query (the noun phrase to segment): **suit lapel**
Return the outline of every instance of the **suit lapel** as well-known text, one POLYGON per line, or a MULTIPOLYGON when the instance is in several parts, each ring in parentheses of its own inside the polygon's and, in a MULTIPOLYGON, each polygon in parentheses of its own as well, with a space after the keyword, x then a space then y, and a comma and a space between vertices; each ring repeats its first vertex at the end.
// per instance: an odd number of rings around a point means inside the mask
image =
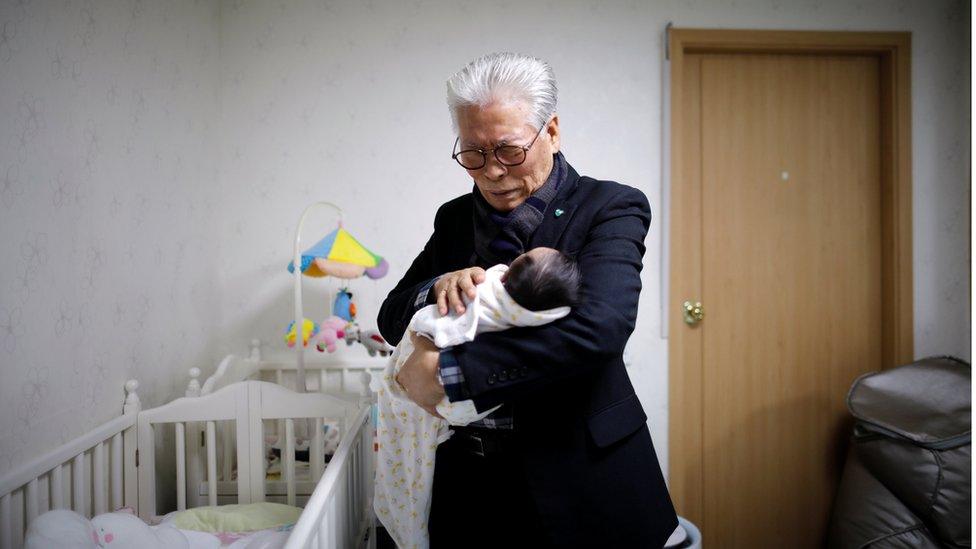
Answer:
POLYGON ((562 234, 571 221, 577 206, 569 201, 577 189, 580 179, 579 175, 572 166, 567 163, 568 172, 566 179, 553 200, 547 207, 543 220, 529 239, 527 250, 536 247, 556 247, 562 234), (558 216, 555 212, 561 212, 558 216))

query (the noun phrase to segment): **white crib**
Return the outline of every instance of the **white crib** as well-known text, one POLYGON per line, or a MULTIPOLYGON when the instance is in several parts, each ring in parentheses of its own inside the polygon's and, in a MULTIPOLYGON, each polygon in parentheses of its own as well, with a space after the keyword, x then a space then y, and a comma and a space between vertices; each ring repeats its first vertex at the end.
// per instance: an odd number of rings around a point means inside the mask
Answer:
MULTIPOLYGON (((331 394, 356 401, 373 397, 368 387, 370 376, 382 373, 389 357, 367 355, 359 346, 346 349, 342 347, 336 354, 327 354, 306 350, 305 366, 306 390, 331 394)), ((293 389, 297 388, 296 362, 293 353, 265 356, 261 350, 262 341, 252 338, 247 356, 228 355, 219 362, 213 374, 200 384, 198 379, 200 372, 191 370, 191 379, 188 385, 187 394, 207 394, 228 384, 249 379, 255 379, 273 382, 293 389)))
MULTIPOLYGON (((382 357, 371 357, 357 347, 334 354, 322 354, 310 352, 306 362, 306 387, 311 391, 329 394, 348 403, 344 412, 331 419, 338 420, 340 433, 345 433, 359 409, 375 402, 375 397, 369 389, 370 376, 381 373, 387 360, 382 357)), ((220 361, 213 374, 200 384, 200 369, 191 369, 186 395, 192 397, 209 394, 229 384, 251 379, 269 381, 294 390, 297 386, 297 372, 293 355, 263 357, 260 340, 252 339, 246 359, 230 354, 220 361)), ((235 464, 235 432, 228 423, 217 426, 217 486, 218 504, 233 503, 237 498, 237 483, 233 480, 235 464)), ((188 425, 191 441, 200 440, 198 444, 190 444, 187 454, 190 506, 204 505, 210 488, 205 474, 204 433, 202 423, 188 425)), ((302 469, 296 480, 297 505, 303 505, 311 495, 316 485, 310 470, 302 469)), ((266 500, 288 504, 283 479, 266 481, 266 500)), ((285 431, 284 420, 280 420, 266 427, 266 433, 279 439, 285 431)), ((321 431, 322 424, 317 422, 312 428, 321 431)), ((295 428, 310 427, 299 423, 295 428)))
MULTIPOLYGON (((178 510, 187 507, 187 448, 193 446, 196 438, 189 436, 188 425, 203 425, 206 478, 208 482, 207 505, 217 505, 217 427, 220 422, 233 424, 237 470, 236 485, 237 503, 250 503, 267 499, 263 454, 264 423, 268 420, 283 421, 286 451, 282 451, 285 498, 291 504, 297 496, 293 450, 295 422, 333 417, 346 412, 349 402, 325 393, 296 393, 273 383, 250 380, 232 383, 209 394, 180 398, 157 408, 141 410, 136 381, 126 382, 127 393, 122 415, 35 460, 25 464, 0 479, 0 549, 20 547, 29 522, 48 509, 69 508, 89 517, 124 506, 133 507, 139 516, 147 519, 156 514, 156 435, 159 430, 172 428, 176 436, 176 498, 178 510)), ((332 461, 324 468, 319 440, 310 447, 315 488, 285 547, 290 549, 313 547, 346 548, 375 547, 375 529, 371 510, 373 443, 371 405, 365 404, 352 414, 332 461)), ((315 437, 321 437, 320 429, 313 431, 315 437)))

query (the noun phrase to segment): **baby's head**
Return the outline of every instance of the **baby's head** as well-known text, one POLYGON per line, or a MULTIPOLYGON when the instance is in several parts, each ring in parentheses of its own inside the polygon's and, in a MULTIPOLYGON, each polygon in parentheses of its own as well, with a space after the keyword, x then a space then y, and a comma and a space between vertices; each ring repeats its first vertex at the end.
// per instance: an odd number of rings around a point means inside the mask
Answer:
POLYGON ((577 304, 581 282, 581 276, 576 261, 564 253, 552 248, 538 247, 522 254, 513 260, 503 278, 504 287, 512 298, 521 306, 529 310, 538 311, 564 306, 573 306, 577 304))

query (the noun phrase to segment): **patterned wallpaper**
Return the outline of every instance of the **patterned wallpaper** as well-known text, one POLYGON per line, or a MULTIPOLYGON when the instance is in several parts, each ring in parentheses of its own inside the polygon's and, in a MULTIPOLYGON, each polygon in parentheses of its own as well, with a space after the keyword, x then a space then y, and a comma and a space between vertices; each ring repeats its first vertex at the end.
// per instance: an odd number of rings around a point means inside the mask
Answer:
MULTIPOLYGON (((444 99, 446 78, 472 58, 492 50, 525 51, 550 60, 559 82, 563 150, 578 172, 635 185, 648 195, 655 214, 648 237, 639 320, 626 357, 662 461, 667 464, 667 340, 661 338, 662 206, 661 173, 663 30, 668 21, 684 27, 913 31, 913 133, 916 353, 970 356, 969 7, 965 2, 892 0, 561 0, 477 2, 355 0, 53 2, 0 0, 0 306, 0 474, 12 464, 117 414, 124 378, 137 377, 150 404, 161 402, 181 392, 188 366, 202 366, 208 374, 224 352, 243 352, 252 336, 267 341, 266 351, 283 350, 282 333, 293 313, 291 280, 286 271, 298 217, 309 202, 326 199, 343 207, 346 229, 392 264, 386 279, 352 281, 363 324, 373 324, 378 305, 429 236, 436 206, 471 189, 471 183, 448 156, 453 139, 444 99)), ((307 316, 322 317, 337 283, 313 279, 305 284, 307 316)), ((316 214, 304 234, 307 244, 335 226, 332 215, 316 214)))
POLYGON ((209 362, 217 300, 213 248, 217 196, 218 6, 213 3, 166 3, 147 1, 3 1, 0 7, 0 341, 0 472, 74 437, 121 412, 124 379, 138 378, 145 403, 160 404, 182 390, 189 362, 209 362))
MULTIPOLYGON (((360 1, 224 2, 221 18, 221 100, 221 193, 229 207, 221 207, 220 302, 223 324, 217 347, 226 352, 243 349, 250 337, 261 337, 281 349, 280 333, 292 315, 291 279, 285 273, 295 226, 303 207, 313 200, 332 200, 345 208, 347 229, 390 261, 390 275, 378 281, 353 281, 365 323, 373 323, 379 303, 405 270, 430 234, 436 206, 471 189, 471 182, 448 156, 454 139, 445 102, 445 80, 467 62, 491 50, 516 50, 544 57, 553 64, 560 92, 559 109, 566 158, 582 174, 613 179, 641 188, 648 195, 655 216, 649 231, 638 325, 625 357, 664 464, 667 458, 667 340, 661 337, 662 234, 661 139, 663 32, 668 20, 681 27, 702 27, 913 31, 913 131, 916 352, 921 356, 940 352, 970 357, 969 144, 968 4, 953 1, 917 2, 906 0, 746 0, 455 2, 360 1)), ((329 282, 308 281, 305 304, 315 318, 325 314, 329 282)), ((327 215, 320 218, 325 230, 332 221, 327 215)))

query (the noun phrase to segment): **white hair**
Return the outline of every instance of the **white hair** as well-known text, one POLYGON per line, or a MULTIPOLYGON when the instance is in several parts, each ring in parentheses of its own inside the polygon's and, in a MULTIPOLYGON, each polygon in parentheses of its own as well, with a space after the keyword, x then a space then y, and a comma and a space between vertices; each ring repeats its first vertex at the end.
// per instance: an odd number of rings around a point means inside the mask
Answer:
POLYGON ((511 99, 522 101, 528 106, 530 114, 528 122, 538 129, 548 122, 551 116, 555 113, 557 97, 556 81, 551 66, 543 60, 525 55, 505 52, 487 54, 471 62, 447 80, 447 101, 451 115, 453 130, 458 133, 458 111, 461 107, 474 105, 483 107, 496 100, 511 99))

